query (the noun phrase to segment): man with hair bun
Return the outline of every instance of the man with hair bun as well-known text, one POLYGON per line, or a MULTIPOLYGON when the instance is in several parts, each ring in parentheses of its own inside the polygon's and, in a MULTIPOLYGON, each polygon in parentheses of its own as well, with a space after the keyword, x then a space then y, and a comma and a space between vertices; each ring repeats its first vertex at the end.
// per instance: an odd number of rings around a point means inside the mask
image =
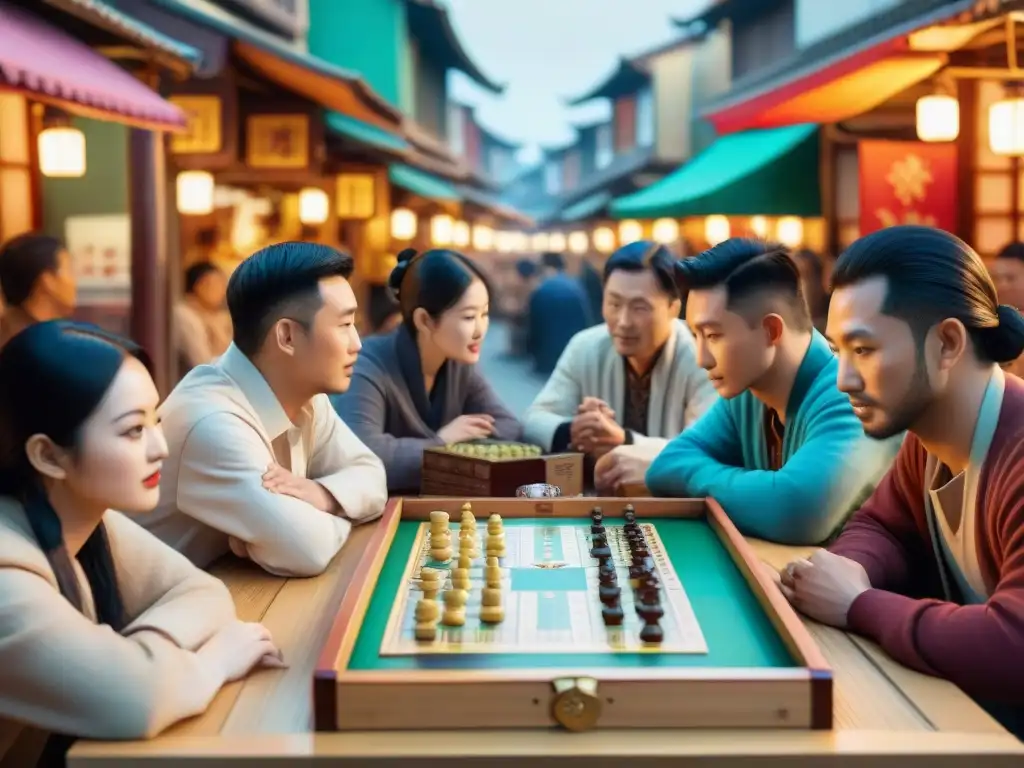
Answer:
POLYGON ((891 469, 830 547, 788 564, 779 574, 782 592, 798 610, 821 622, 846 629, 876 641, 899 663, 953 682, 974 697, 1018 736, 1024 733, 1024 423, 1024 382, 999 367, 1024 353, 1024 319, 1015 308, 998 304, 996 289, 980 257, 968 245, 949 233, 921 226, 898 226, 875 232, 855 242, 836 263, 827 332, 839 356, 838 387, 848 395, 867 435, 880 439, 908 432, 891 469))

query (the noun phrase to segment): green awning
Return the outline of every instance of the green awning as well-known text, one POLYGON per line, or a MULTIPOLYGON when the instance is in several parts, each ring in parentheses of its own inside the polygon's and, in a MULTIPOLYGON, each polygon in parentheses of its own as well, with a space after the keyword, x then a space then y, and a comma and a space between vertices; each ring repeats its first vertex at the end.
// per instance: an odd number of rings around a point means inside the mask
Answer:
POLYGON ((803 124, 772 129, 752 130, 725 136, 671 174, 645 189, 616 199, 610 204, 610 212, 614 218, 650 219, 664 217, 704 216, 717 214, 743 216, 760 215, 816 217, 821 215, 818 124, 803 124))
POLYGON ((592 217, 603 209, 612 199, 610 193, 602 191, 593 194, 565 208, 561 213, 558 218, 563 221, 567 222, 582 221, 592 217))
POLYGON ((394 152, 405 152, 412 147, 401 137, 384 129, 345 114, 330 111, 325 118, 329 129, 345 137, 366 145, 394 152))
POLYGON ((458 191, 450 182, 407 165, 401 164, 394 164, 389 167, 389 180, 393 184, 422 197, 434 200, 457 202, 461 201, 458 191))

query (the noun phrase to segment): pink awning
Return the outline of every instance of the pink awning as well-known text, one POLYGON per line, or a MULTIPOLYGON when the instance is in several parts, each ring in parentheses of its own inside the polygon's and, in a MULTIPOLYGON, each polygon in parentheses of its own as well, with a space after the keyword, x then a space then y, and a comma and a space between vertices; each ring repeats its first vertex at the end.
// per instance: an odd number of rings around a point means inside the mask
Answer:
POLYGON ((20 8, 0 2, 0 89, 12 89, 26 92, 39 101, 52 103, 74 113, 149 129, 177 131, 185 127, 186 119, 181 110, 161 97, 125 70, 79 41, 20 8))

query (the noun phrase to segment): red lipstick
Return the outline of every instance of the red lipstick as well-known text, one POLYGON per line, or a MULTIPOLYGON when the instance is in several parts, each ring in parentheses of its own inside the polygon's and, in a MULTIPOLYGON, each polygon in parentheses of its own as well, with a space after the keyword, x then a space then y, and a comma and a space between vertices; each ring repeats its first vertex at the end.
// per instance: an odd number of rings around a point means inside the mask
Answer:
POLYGON ((144 487, 148 489, 152 489, 158 487, 161 479, 161 474, 159 470, 146 478, 143 482, 144 487))

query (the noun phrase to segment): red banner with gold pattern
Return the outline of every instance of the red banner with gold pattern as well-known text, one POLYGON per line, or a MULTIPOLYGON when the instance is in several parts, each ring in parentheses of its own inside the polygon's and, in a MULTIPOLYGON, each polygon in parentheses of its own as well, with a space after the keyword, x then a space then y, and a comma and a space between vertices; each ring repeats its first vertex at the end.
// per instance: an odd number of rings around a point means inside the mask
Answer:
POLYGON ((937 143, 868 140, 859 142, 859 182, 860 234, 864 235, 882 228, 899 224, 918 224, 936 227, 951 232, 956 232, 957 192, 957 152, 955 143, 937 143))

